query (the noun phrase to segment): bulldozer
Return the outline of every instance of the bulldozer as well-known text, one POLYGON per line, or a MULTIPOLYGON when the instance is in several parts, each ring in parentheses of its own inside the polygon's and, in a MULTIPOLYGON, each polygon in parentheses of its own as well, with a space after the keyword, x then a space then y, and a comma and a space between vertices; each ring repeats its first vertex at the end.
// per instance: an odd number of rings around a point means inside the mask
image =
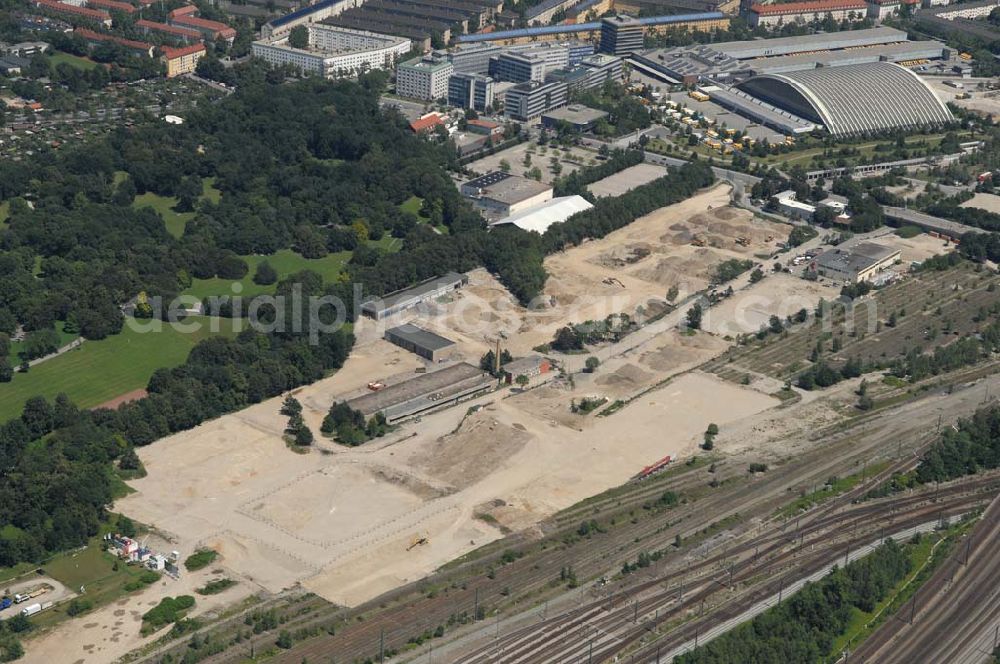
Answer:
POLYGON ((703 235, 697 234, 692 238, 691 245, 698 247, 705 247, 705 240, 703 235))
POLYGON ((750 245, 750 239, 746 237, 740 237, 736 238, 736 243, 742 246, 746 247, 750 245))

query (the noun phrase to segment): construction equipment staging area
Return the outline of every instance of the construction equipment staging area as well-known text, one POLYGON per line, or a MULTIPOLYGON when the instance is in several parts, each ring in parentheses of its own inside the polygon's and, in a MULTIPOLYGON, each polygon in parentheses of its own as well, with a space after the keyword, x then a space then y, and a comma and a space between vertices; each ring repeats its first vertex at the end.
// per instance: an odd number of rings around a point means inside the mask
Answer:
POLYGON ((465 362, 459 362, 439 369, 352 399, 347 402, 348 406, 363 413, 366 418, 381 412, 389 424, 447 405, 452 405, 462 400, 490 390, 497 385, 496 379, 475 366, 465 362))

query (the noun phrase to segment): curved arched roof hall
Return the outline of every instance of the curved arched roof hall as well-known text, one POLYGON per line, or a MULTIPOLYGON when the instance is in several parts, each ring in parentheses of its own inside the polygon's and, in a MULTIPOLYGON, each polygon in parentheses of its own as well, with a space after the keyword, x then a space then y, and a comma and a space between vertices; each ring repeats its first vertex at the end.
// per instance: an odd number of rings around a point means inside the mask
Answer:
POLYGON ((884 130, 934 125, 950 122, 955 118, 924 80, 907 68, 888 62, 872 63, 761 75, 747 80, 736 86, 751 95, 814 122, 821 123, 831 134, 845 136, 870 133, 884 130))

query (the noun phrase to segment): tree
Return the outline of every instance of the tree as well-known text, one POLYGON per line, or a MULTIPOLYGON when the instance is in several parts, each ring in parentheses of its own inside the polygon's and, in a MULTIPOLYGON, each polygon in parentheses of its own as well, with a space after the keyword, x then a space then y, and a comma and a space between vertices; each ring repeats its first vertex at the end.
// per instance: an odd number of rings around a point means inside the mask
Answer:
POLYGON ((188 212, 193 211, 198 200, 201 196, 203 191, 203 187, 201 179, 196 176, 190 176, 182 179, 177 189, 176 193, 178 201, 175 208, 178 212, 188 212))
POLYGON ((270 285, 276 283, 278 279, 278 275, 275 269, 271 266, 269 262, 265 260, 258 264, 252 280, 255 284, 262 285, 270 285))
POLYGON ((524 389, 530 382, 529 377, 523 374, 519 374, 515 379, 515 383, 521 388, 524 389))
POLYGON ((765 276, 762 270, 756 267, 750 274, 750 283, 756 283, 762 280, 765 276))
POLYGON ((696 303, 689 308, 686 314, 687 325, 690 329, 697 330, 701 328, 703 314, 703 310, 700 303, 696 303))
POLYGON ((585 369, 587 373, 592 373, 596 370, 600 363, 599 358, 591 356, 586 359, 585 364, 585 369))
POLYGON ((289 46, 299 49, 306 49, 309 45, 309 32, 307 27, 303 25, 293 27, 289 34, 288 41, 289 46))
POLYGON ((677 285, 672 285, 668 290, 666 296, 667 302, 673 303, 677 298, 679 294, 679 289, 677 285))
POLYGON ((501 159, 499 163, 499 169, 503 172, 508 173, 511 169, 511 165, 509 161, 505 159, 501 159))

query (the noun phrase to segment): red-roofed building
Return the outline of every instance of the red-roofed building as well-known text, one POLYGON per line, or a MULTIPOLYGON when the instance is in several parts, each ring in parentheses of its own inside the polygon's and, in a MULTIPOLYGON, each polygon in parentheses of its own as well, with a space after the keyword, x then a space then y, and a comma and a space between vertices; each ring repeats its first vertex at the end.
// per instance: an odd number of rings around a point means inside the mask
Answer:
POLYGON ((440 115, 436 113, 429 113, 410 123, 410 128, 414 133, 419 134, 434 131, 437 126, 444 126, 444 123, 440 115))
POLYGON ((194 5, 185 5, 169 12, 167 17, 172 18, 187 15, 191 15, 193 16, 198 14, 198 7, 194 5))
POLYGON ((33 0, 33 4, 40 9, 57 15, 75 25, 80 24, 93 24, 111 27, 112 22, 111 15, 104 11, 75 6, 53 0, 33 0))
POLYGON ((78 35, 86 41, 89 45, 93 46, 105 42, 115 43, 126 48, 136 54, 152 57, 154 48, 151 44, 139 41, 131 40, 96 32, 87 28, 76 28, 73 33, 78 35))
POLYGON ((234 39, 236 35, 235 29, 219 22, 200 18, 188 15, 169 16, 168 21, 170 25, 188 28, 196 30, 200 32, 207 38, 214 40, 220 37, 231 43, 234 39))
POLYGON ((162 56, 161 59, 167 64, 167 77, 169 78, 178 76, 184 74, 194 72, 198 62, 207 52, 203 44, 197 44, 179 48, 165 47, 161 47, 162 56))
POLYGON ((156 33, 170 38, 176 41, 186 44, 191 44, 200 43, 203 39, 202 33, 192 29, 169 25, 144 19, 139 19, 135 24, 138 29, 145 35, 156 33))
POLYGON ((128 14, 134 13, 137 9, 132 5, 125 2, 121 2, 117 0, 87 0, 87 7, 94 9, 102 10, 110 12, 113 11, 119 11, 128 14))
POLYGON ((471 119, 467 121, 467 130, 473 133, 487 135, 493 139, 502 136, 504 129, 501 125, 497 123, 479 119, 471 119))
POLYGON ((770 4, 755 4, 751 6, 748 16, 751 27, 764 26, 774 26, 792 23, 809 23, 823 20, 830 17, 837 21, 848 20, 862 20, 868 16, 868 3, 864 0, 814 0, 810 1, 770 4))

